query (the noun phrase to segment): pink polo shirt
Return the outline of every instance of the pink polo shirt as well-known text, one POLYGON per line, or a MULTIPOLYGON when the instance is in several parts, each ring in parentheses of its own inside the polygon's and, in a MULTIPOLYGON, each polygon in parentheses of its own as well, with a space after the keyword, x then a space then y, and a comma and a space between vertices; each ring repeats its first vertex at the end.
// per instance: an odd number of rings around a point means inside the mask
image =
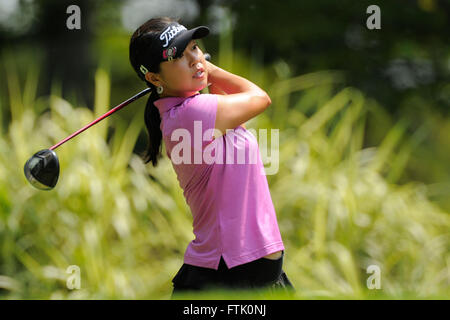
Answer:
POLYGON ((162 98, 154 102, 160 113, 161 121, 160 128, 162 132, 167 155, 171 160, 184 196, 193 216, 193 231, 196 238, 189 243, 184 255, 184 263, 205 268, 217 269, 222 255, 228 268, 247 263, 267 255, 284 249, 273 204, 255 136, 241 126, 236 127, 217 139, 213 138, 217 107, 217 96, 213 94, 197 94, 187 98, 175 97, 162 98))

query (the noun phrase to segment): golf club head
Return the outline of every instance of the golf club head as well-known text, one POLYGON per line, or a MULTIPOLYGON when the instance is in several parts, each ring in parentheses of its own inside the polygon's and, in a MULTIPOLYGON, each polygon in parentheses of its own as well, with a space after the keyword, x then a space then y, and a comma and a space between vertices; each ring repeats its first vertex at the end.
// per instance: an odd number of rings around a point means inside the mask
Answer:
POLYGON ((49 190, 53 189, 56 184, 58 180, 60 168, 58 158, 56 154, 53 150, 48 149, 44 149, 34 154, 26 163, 24 167, 24 172, 27 179, 33 186, 39 189, 44 190, 49 190))

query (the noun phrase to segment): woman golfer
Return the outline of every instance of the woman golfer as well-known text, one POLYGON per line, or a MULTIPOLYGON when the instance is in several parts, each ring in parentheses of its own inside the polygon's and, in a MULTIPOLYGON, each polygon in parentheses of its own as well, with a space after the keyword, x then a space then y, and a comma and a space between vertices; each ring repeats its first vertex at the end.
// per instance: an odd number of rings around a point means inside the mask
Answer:
POLYGON ((196 239, 189 243, 184 255, 184 264, 173 279, 174 294, 184 290, 196 290, 210 288, 235 288, 244 289, 268 287, 293 287, 282 269, 284 248, 256 139, 244 126, 245 122, 263 112, 272 103, 267 93, 248 80, 228 72, 207 61, 195 40, 209 35, 209 28, 202 26, 189 30, 171 18, 164 17, 148 20, 133 33, 130 43, 130 62, 140 78, 152 89, 145 111, 145 122, 149 136, 149 146, 144 160, 156 166, 161 154, 161 140, 164 139, 167 155, 171 160, 184 195, 193 215, 193 231, 196 239), (209 85, 209 94, 199 93, 209 85), (239 161, 239 153, 246 158, 239 161))

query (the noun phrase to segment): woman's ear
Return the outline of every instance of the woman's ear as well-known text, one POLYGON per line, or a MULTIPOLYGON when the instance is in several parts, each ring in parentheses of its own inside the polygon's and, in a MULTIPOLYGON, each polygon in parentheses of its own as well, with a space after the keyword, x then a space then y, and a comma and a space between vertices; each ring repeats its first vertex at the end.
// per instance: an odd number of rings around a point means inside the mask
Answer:
POLYGON ((145 75, 145 79, 149 82, 156 86, 157 87, 159 87, 161 84, 160 78, 159 74, 151 72, 147 72, 145 75))

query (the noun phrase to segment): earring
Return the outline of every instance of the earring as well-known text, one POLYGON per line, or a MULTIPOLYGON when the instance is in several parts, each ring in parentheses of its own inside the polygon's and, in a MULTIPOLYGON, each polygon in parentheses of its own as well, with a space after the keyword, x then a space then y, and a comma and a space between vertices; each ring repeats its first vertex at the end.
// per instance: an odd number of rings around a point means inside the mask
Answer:
POLYGON ((158 95, 161 95, 163 92, 163 87, 162 86, 158 86, 156 92, 157 90, 158 95))

